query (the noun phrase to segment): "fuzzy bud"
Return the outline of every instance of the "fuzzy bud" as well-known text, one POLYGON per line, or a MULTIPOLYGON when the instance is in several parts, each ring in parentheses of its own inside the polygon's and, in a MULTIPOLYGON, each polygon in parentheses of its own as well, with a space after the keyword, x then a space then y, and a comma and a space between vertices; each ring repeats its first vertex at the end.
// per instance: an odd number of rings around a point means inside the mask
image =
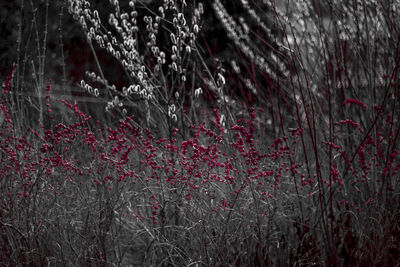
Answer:
POLYGON ((177 44, 177 41, 175 36, 172 32, 170 35, 171 40, 174 45, 177 44))
POLYGON ((193 28, 193 31, 197 34, 199 31, 199 27, 196 23, 193 28))

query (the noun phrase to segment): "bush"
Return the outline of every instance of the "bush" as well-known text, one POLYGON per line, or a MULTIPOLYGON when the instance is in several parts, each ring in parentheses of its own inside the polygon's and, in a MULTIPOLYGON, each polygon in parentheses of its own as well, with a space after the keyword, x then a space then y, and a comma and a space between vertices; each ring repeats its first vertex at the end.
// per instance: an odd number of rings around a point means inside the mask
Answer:
POLYGON ((97 72, 87 72, 87 79, 79 85, 90 94, 106 102, 106 113, 114 115, 114 121, 94 120, 75 103, 55 98, 43 72, 35 88, 44 99, 35 103, 38 116, 33 120, 18 114, 22 106, 12 94, 19 85, 16 64, 5 80, 0 107, 0 204, 1 264, 7 266, 33 265, 106 266, 149 265, 267 265, 391 266, 399 264, 400 245, 398 172, 400 165, 398 142, 400 127, 398 122, 399 26, 395 18, 396 3, 387 4, 364 0, 343 5, 339 2, 317 4, 309 1, 295 1, 285 6, 275 6, 274 1, 240 1, 229 10, 222 0, 204 4, 181 1, 151 1, 109 2, 99 11, 87 1, 68 0, 68 11, 83 29, 96 62, 97 72), (209 48, 210 40, 201 37, 202 31, 209 32, 202 16, 219 25, 229 39, 232 52, 217 55, 209 48), (105 49, 120 64, 126 75, 127 85, 115 86, 107 78, 104 63, 97 57, 95 45, 105 49), (207 12, 215 12, 213 20, 207 12))

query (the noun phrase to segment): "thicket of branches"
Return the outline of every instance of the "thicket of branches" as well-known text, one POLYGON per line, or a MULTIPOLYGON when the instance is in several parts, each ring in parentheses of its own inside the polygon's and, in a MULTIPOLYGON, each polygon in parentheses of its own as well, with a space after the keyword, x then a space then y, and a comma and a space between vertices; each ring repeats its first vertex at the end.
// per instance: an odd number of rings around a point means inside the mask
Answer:
POLYGON ((183 265, 209 266, 218 265, 303 265, 361 266, 370 265, 394 266, 399 263, 400 232, 399 217, 399 101, 400 25, 397 18, 400 6, 396 1, 283 1, 195 1, 175 0, 153 1, 96 1, 80 0, 4 3, 12 19, 3 22, 2 26, 16 45, 0 46, 8 52, 6 69, 0 106, 0 211, 1 265, 22 266, 66 265, 70 266, 183 265), (81 91, 73 99, 85 96, 97 101, 93 104, 58 99, 54 86, 68 93, 69 88, 81 91))

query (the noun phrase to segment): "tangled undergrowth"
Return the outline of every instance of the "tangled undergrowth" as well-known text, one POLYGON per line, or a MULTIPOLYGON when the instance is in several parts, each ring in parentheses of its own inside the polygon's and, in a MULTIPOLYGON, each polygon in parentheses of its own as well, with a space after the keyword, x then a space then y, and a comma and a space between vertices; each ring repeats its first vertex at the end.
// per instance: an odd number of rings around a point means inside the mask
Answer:
POLYGON ((169 0, 158 6, 152 2, 132 1, 126 6, 110 0, 112 12, 98 11, 87 1, 69 0, 67 7, 84 32, 96 60, 96 72, 87 72, 87 80, 78 85, 94 98, 104 99, 104 111, 112 117, 111 121, 93 119, 90 113, 82 111, 82 104, 54 96, 51 82, 45 80, 45 49, 39 49, 38 73, 34 72, 32 83, 39 100, 23 99, 16 93, 25 91, 23 67, 15 64, 4 81, 0 107, 0 265, 5 266, 183 266, 218 266, 235 265, 264 266, 395 266, 400 263, 399 184, 400 153, 399 148, 399 26, 395 18, 395 2, 377 4, 366 0, 343 7, 337 0, 328 5, 298 1, 290 8, 276 7, 274 1, 238 1, 243 16, 236 21, 222 0, 204 4, 169 0), (199 39, 205 26, 200 19, 212 10, 229 38, 234 57, 227 64, 216 56, 220 51, 205 38, 199 39), (128 84, 120 88, 109 82, 94 49, 96 44, 115 58, 126 72, 128 84), (103 15, 111 28, 101 23, 103 15))

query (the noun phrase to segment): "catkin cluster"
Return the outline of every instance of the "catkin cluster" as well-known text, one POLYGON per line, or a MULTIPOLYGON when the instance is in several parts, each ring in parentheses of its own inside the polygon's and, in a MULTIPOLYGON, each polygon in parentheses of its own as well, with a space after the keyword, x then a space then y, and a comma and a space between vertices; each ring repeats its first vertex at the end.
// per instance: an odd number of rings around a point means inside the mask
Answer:
MULTIPOLYGON (((100 74, 91 73, 88 78, 103 86, 100 88, 95 88, 85 81, 81 81, 81 87, 96 96, 108 96, 107 111, 117 107, 124 108, 125 104, 132 102, 141 102, 146 110, 146 121, 150 120, 150 110, 157 111, 176 121, 179 114, 175 113, 184 105, 183 95, 189 94, 197 97, 202 93, 201 88, 192 86, 192 90, 186 93, 189 76, 193 70, 194 60, 195 55, 198 51, 196 43, 196 39, 201 28, 201 16, 204 11, 201 2, 196 6, 191 5, 189 10, 186 0, 165 0, 155 10, 151 10, 140 1, 131 0, 126 11, 122 9, 119 0, 109 0, 112 10, 103 21, 98 10, 91 6, 87 0, 68 0, 69 11, 85 32, 89 45, 95 44, 106 51, 118 60, 128 77, 129 85, 118 88, 108 82, 101 69, 101 61, 98 66, 100 74), (175 112, 171 111, 171 105, 176 106, 175 112), (156 109, 150 109, 152 105, 156 109)), ((191 76, 191 85, 196 83, 191 76)))

